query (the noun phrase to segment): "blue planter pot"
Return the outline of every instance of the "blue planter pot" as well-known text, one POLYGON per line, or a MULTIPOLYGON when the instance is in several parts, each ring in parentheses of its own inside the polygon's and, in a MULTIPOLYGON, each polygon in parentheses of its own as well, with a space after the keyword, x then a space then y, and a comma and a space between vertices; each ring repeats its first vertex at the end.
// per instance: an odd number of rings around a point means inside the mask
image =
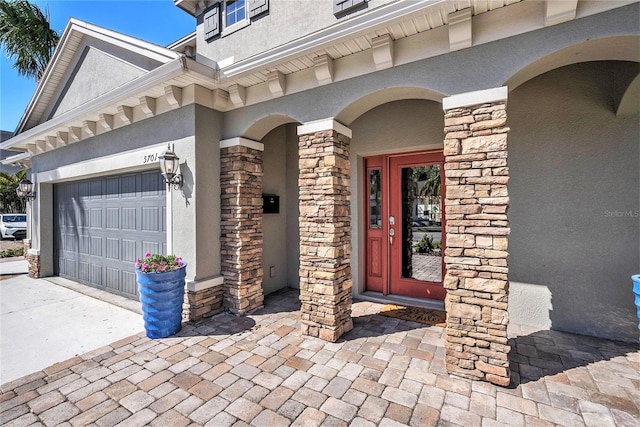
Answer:
POLYGON ((147 337, 154 339, 168 337, 180 331, 182 320, 182 311, 186 271, 186 264, 182 267, 174 271, 159 273, 144 273, 136 268, 136 274, 146 333, 147 337))
MULTIPOLYGON (((633 291, 635 295, 635 303, 637 310, 637 316, 640 322, 640 320, 640 274, 632 276, 633 286, 633 291)), ((638 328, 640 329, 640 323, 639 324, 638 328)))

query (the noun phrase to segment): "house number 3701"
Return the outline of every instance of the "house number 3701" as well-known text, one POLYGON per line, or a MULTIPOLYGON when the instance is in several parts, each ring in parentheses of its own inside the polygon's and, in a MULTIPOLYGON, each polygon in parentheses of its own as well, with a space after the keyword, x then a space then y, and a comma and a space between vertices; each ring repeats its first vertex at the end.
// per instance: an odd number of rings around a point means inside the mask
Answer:
POLYGON ((158 153, 156 153, 152 154, 144 155, 143 159, 143 163, 145 164, 154 162, 158 161, 159 156, 158 153))

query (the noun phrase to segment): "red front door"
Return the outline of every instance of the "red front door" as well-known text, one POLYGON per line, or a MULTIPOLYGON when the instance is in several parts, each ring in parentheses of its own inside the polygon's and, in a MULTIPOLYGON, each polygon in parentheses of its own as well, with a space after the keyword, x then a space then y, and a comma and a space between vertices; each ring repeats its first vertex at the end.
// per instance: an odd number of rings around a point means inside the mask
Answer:
POLYGON ((366 290, 388 294, 443 300, 446 293, 442 285, 444 242, 444 182, 443 155, 441 151, 377 156, 365 159, 366 180, 365 201, 367 215, 366 234, 366 290))

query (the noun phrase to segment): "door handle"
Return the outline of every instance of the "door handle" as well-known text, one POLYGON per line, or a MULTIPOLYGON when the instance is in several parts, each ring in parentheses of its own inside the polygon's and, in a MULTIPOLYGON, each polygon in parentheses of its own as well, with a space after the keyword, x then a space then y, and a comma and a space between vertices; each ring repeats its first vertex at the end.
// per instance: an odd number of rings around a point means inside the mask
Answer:
POLYGON ((395 235, 395 229, 390 227, 389 230, 389 241, 392 246, 393 243, 393 239, 395 235))

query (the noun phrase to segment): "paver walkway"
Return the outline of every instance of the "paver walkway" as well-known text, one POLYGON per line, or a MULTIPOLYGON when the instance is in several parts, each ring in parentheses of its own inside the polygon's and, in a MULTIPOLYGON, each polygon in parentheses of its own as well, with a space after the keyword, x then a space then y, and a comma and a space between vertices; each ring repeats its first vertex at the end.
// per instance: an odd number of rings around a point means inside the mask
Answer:
POLYGON ((239 318, 224 313, 196 326, 186 326, 177 337, 152 341, 139 334, 1 386, 0 423, 6 425, 186 426, 190 425, 233 426, 342 426, 451 425, 474 426, 513 425, 550 425, 639 426, 640 351, 636 345, 548 331, 531 333, 513 338, 512 360, 516 385, 509 389, 446 375, 444 367, 443 329, 376 315, 382 304, 359 302, 354 303, 354 329, 336 344, 300 335, 297 292, 289 290, 266 297, 265 308, 254 315, 239 318))

